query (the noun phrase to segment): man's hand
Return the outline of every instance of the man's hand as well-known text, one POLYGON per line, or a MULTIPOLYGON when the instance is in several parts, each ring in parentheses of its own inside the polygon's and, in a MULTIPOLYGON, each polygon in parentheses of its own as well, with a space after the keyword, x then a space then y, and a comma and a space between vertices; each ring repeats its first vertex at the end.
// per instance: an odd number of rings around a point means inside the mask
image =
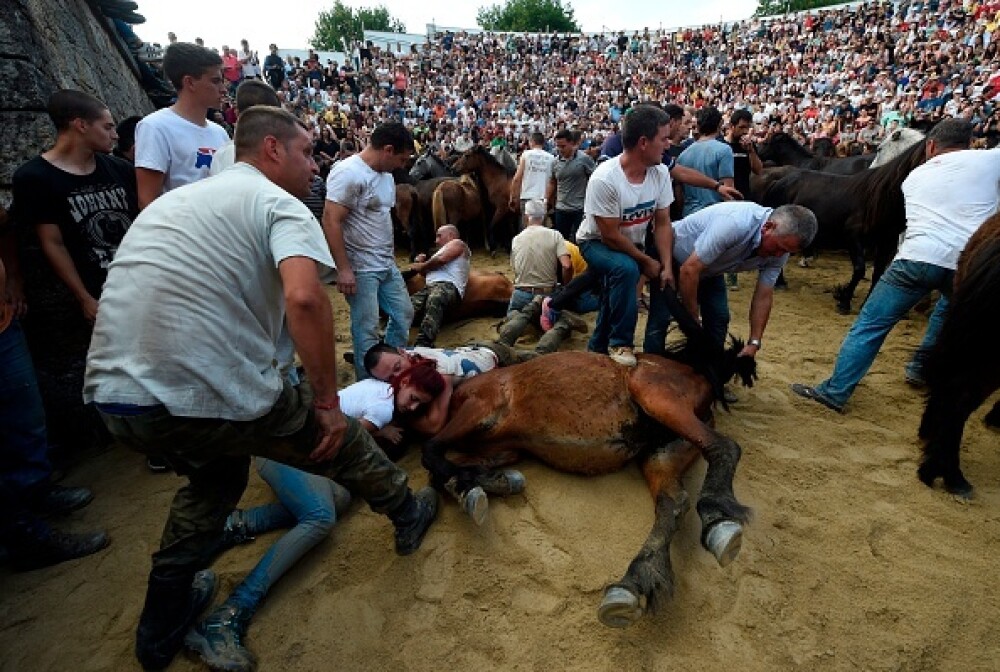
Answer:
POLYGON ((755 356, 759 350, 758 346, 750 344, 746 344, 738 354, 738 356, 744 356, 755 357, 755 356))
POLYGON ((345 295, 352 295, 356 293, 356 279, 352 269, 338 269, 337 280, 337 286, 339 291, 345 295))
POLYGON ((342 444, 347 427, 346 419, 339 407, 328 410, 314 408, 316 426, 317 430, 316 447, 310 454, 310 459, 317 462, 329 461, 335 456, 342 444))
POLYGON ((658 277, 659 279, 659 288, 662 290, 669 286, 676 288, 676 285, 671 265, 665 263, 662 267, 658 277))
POLYGON ((80 303, 81 309, 85 318, 91 323, 95 323, 98 311, 98 301, 88 294, 85 297, 81 298, 80 303))
POLYGON ((716 190, 726 201, 737 200, 743 200, 744 197, 742 193, 734 188, 722 185, 716 190))
POLYGON ((418 253, 414 259, 415 262, 421 263, 426 261, 428 256, 424 253, 418 253))
POLYGON ((394 445, 398 445, 401 443, 403 436, 403 429, 393 424, 388 424, 374 434, 375 436, 385 439, 394 445))
MULTIPOLYGON (((641 265, 640 269, 643 275, 650 279, 658 279, 663 269, 662 265, 659 261, 647 256, 646 256, 641 265)), ((672 278, 672 272, 670 274, 672 278)))

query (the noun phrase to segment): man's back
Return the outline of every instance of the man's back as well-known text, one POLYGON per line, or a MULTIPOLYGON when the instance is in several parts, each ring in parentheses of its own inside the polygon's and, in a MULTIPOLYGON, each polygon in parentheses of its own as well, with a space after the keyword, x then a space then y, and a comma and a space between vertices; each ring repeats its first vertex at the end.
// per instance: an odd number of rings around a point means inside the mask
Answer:
MULTIPOLYGON (((680 154, 677 160, 677 164, 694 169, 716 180, 734 177, 733 162, 733 151, 728 145, 715 139, 695 142, 680 154)), ((705 207, 723 201, 722 197, 717 191, 684 185, 684 191, 685 199, 683 213, 685 217, 705 207)))
POLYGON ((171 414, 193 417, 218 417, 246 421, 267 412, 282 387, 281 376, 275 361, 275 347, 284 319, 284 299, 277 263, 291 252, 333 266, 324 237, 307 207, 247 164, 240 163, 216 178, 191 185, 157 199, 140 214, 121 246, 108 274, 93 336, 84 393, 88 401, 144 405, 165 404, 171 414), (142 286, 143 300, 135 301, 134 287, 142 286))
POLYGON ((524 152, 521 158, 524 163, 524 171, 519 198, 525 200, 540 198, 544 198, 552 166, 556 162, 556 158, 541 148, 533 148, 524 152))
POLYGON ((163 191, 166 192, 209 176, 210 170, 215 152, 230 140, 223 127, 208 120, 203 127, 188 121, 168 107, 148 115, 136 127, 135 166, 159 172, 164 174, 163 191))
POLYGON ((511 262, 515 275, 515 286, 526 288, 552 288, 558 281, 557 271, 558 258, 569 253, 562 235, 558 231, 539 225, 530 225, 513 239, 511 250, 511 262))
POLYGON ((960 150, 937 155, 912 171, 902 185, 906 208, 907 228, 897 258, 926 262, 955 269, 959 255, 970 237, 984 220, 995 212, 1000 204, 1000 149, 986 150, 960 150))

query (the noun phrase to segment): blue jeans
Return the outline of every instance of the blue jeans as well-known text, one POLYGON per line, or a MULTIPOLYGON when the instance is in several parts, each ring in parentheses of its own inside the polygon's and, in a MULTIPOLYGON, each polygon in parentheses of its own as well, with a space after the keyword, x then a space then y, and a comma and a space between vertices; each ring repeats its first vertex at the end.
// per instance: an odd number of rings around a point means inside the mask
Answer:
POLYGON ((356 271, 356 294, 346 296, 350 309, 352 338, 356 376, 359 381, 369 377, 363 365, 365 355, 371 347, 379 342, 379 309, 389 316, 384 339, 386 344, 395 347, 407 346, 410 328, 414 315, 414 310, 401 274, 395 266, 382 271, 356 271))
POLYGON ((924 338, 914 357, 914 361, 923 361, 934 346, 943 323, 952 289, 954 270, 927 263, 905 260, 894 260, 877 283, 843 342, 832 375, 815 387, 818 392, 840 405, 845 404, 860 381, 869 370, 884 340, 895 325, 931 290, 939 290, 943 295, 929 319, 924 338))
POLYGON ((603 284, 595 329, 588 344, 588 350, 600 353, 607 353, 609 347, 633 347, 638 314, 638 305, 636 291, 640 274, 637 262, 624 253, 612 250, 601 241, 587 240, 580 244, 581 253, 588 264, 588 271, 599 275, 603 284))
POLYGON ((13 493, 22 493, 31 488, 40 486, 48 481, 52 470, 48 457, 48 445, 43 407, 35 373, 25 337, 19 322, 15 319, 0 335, 0 482, 13 493))
MULTIPOLYGON (((697 291, 697 298, 703 327, 707 334, 721 345, 725 345, 730 319, 727 290, 723 275, 701 279, 697 291)), ((668 328, 672 317, 666 304, 663 291, 659 289, 658 282, 651 282, 649 310, 643 345, 643 352, 661 355, 665 353, 665 342, 668 328)))
POLYGON ((536 295, 530 292, 515 288, 512 293, 508 306, 507 313, 507 317, 518 312, 536 298, 536 295))
POLYGON ((248 534, 256 535, 277 529, 293 528, 275 542, 242 582, 234 590, 226 602, 254 611, 274 584, 302 557, 328 535, 336 521, 336 513, 332 481, 325 477, 311 474, 269 459, 257 458, 257 467, 260 475, 271 487, 280 501, 250 509, 244 513, 248 534))

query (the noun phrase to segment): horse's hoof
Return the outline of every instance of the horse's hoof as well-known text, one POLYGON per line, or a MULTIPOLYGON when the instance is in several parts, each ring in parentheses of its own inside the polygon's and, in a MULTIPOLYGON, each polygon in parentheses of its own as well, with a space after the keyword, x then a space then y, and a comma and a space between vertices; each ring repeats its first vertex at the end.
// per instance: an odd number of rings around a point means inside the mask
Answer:
POLYGON ((741 548, 742 540, 742 526, 734 521, 724 520, 717 523, 710 528, 706 536, 704 545, 715 557, 720 566, 725 567, 736 558, 741 548))
POLYGON ((841 315, 851 315, 851 310, 850 305, 845 306, 839 303, 836 307, 836 312, 841 315))
POLYGON ((965 500, 970 500, 973 498, 974 490, 972 484, 963 479, 961 481, 949 483, 946 479, 944 483, 945 490, 952 495, 965 500))
POLYGON ((523 474, 517 470, 507 469, 506 470, 489 472, 477 478, 477 482, 483 489, 486 493, 501 496, 507 496, 521 493, 525 488, 526 480, 523 474))
POLYGON ((482 526, 486 519, 488 511, 488 498, 482 487, 476 486, 464 494, 461 504, 464 510, 470 516, 477 526, 482 526))
POLYGON ((636 622, 642 615, 642 609, 639 602, 639 598, 625 588, 618 586, 612 586, 607 589, 598 611, 598 618, 605 625, 609 627, 624 628, 636 622))

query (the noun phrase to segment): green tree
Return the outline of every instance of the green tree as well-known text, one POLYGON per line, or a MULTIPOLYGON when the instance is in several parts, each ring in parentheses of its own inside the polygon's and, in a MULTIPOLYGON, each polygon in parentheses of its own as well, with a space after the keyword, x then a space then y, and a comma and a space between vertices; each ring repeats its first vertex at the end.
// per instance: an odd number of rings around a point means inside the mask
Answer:
POLYGON ((506 0, 502 6, 498 4, 488 7, 479 7, 477 14, 477 22, 484 30, 527 32, 555 31, 562 32, 580 32, 580 28, 574 17, 574 11, 568 1, 564 7, 562 0, 506 0))
POLYGON ((373 8, 360 8, 355 10, 345 4, 340 0, 336 0, 332 8, 321 12, 316 20, 314 34, 310 41, 313 48, 320 50, 348 51, 348 45, 353 41, 363 40, 363 30, 370 30, 405 33, 405 25, 390 14, 384 6, 380 5, 373 8))
POLYGON ((843 0, 758 0, 758 7, 755 12, 755 16, 770 16, 779 15, 788 12, 794 12, 819 8, 837 4, 842 4, 843 0))

